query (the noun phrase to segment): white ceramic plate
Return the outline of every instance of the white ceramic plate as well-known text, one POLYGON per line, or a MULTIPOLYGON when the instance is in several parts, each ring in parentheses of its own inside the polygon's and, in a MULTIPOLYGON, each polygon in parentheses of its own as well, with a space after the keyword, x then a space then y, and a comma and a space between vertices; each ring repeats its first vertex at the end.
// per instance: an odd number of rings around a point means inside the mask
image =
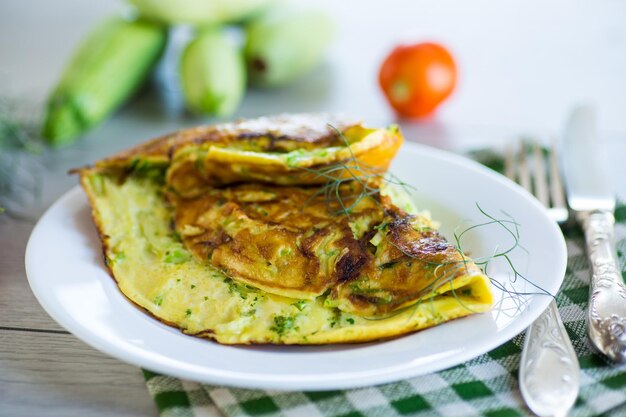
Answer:
MULTIPOLYGON (((120 292, 103 265, 100 243, 90 217, 87 200, 77 186, 59 199, 42 217, 32 233, 26 252, 26 270, 32 290, 43 307, 57 322, 89 345, 121 360, 173 376, 214 384, 266 389, 309 390, 339 389, 383 383, 449 368, 497 347, 522 331, 547 307, 550 296, 503 296, 502 292, 496 291, 497 304, 492 312, 464 318, 393 340, 366 344, 301 347, 256 346, 248 347, 223 346, 213 342, 188 336, 155 320, 130 303, 120 292)), ((566 249, 562 234, 537 201, 514 183, 474 162, 449 153, 413 144, 405 144, 393 164, 392 172, 415 188, 414 197, 419 206, 429 209, 442 224, 442 230, 451 240, 454 232, 489 220, 477 209, 477 203, 487 213, 506 220, 505 211, 519 224, 520 242, 525 250, 517 249, 510 253, 510 259, 525 277, 550 293, 556 294, 564 276, 566 264, 566 249)), ((514 243, 511 235, 498 225, 478 227, 463 240, 463 250, 478 258, 500 251, 514 243)), ((520 277, 513 283, 509 265, 495 260, 489 269, 492 279, 517 292, 537 292, 536 288, 520 277)))

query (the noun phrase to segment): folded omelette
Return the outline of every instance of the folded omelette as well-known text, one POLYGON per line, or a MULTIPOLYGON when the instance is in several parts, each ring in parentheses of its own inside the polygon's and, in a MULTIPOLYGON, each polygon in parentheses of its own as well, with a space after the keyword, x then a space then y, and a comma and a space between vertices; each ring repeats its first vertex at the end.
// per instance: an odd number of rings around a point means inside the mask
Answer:
POLYGON ((156 139, 78 170, 102 243, 106 265, 125 297, 158 319, 187 333, 226 344, 315 344, 361 342, 402 335, 468 315, 487 311, 493 302, 488 277, 466 255, 445 240, 427 213, 417 211, 408 195, 385 174, 403 139, 397 127, 373 129, 356 122, 326 115, 283 115, 179 131, 156 139))

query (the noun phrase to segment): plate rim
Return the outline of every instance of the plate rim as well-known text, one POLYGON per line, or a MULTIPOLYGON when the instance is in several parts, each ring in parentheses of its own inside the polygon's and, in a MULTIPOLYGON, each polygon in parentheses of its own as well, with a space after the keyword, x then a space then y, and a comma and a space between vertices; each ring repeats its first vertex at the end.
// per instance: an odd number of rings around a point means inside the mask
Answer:
MULTIPOLYGON (((116 345, 90 331, 88 327, 78 325, 66 319, 66 313, 47 297, 32 275, 33 243, 48 214, 54 209, 65 204, 69 200, 84 196, 79 184, 75 185, 55 201, 38 220, 29 237, 25 252, 25 268, 29 285, 37 300, 44 309, 57 323, 88 345, 95 349, 129 364, 179 378, 193 380, 204 383, 249 389, 296 390, 316 391, 338 389, 347 389, 382 384, 441 371, 465 362, 491 350, 510 340, 531 324, 547 307, 552 297, 540 297, 533 300, 538 306, 531 312, 524 313, 524 317, 512 322, 499 332, 491 343, 472 345, 455 355, 456 359, 452 365, 437 366, 438 362, 417 366, 408 366, 404 363, 373 372, 352 372, 347 376, 338 371, 336 378, 332 375, 305 376, 301 374, 291 380, 283 375, 272 377, 266 374, 247 374, 239 371, 227 372, 217 369, 208 369, 203 365, 192 367, 181 367, 175 363, 169 364, 147 355, 145 349, 136 348, 132 351, 116 345)), ((547 218, 547 210, 526 190, 511 180, 479 163, 461 155, 429 146, 406 141, 399 152, 407 147, 427 156, 431 156, 475 170, 504 185, 521 195, 547 218)), ((560 265, 559 279, 555 280, 556 292, 561 286, 565 276, 567 260, 567 251, 565 239, 558 225, 551 221, 550 225, 559 237, 558 261, 560 265)), ((125 295, 120 291, 121 295, 129 302, 125 295)), ((193 337, 180 332, 182 336, 193 337)), ((108 277, 113 280, 109 273, 105 271, 108 277)))

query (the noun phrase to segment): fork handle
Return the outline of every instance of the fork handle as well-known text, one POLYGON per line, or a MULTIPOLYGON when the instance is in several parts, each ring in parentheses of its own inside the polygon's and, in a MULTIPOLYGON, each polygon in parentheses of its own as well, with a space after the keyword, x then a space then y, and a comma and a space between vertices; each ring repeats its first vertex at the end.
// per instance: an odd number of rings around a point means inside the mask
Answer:
POLYGON ((618 268, 614 240, 614 215, 608 211, 579 212, 584 228, 588 255, 590 260, 592 272, 587 316, 589 337, 597 349, 615 362, 626 362, 626 288, 618 268))
POLYGON ((539 416, 564 416, 574 404, 579 390, 579 364, 570 340, 560 318, 556 304, 553 299, 548 307, 527 331, 522 352, 519 375, 520 390, 525 401, 531 410, 539 416))

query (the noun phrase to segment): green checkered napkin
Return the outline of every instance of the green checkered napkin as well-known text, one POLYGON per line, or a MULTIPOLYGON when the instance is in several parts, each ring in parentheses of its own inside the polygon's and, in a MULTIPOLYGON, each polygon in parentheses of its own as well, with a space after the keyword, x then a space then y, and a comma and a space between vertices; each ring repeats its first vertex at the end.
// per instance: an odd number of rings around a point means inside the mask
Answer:
MULTIPOLYGON (((283 392, 229 388, 195 383, 144 371, 147 387, 154 399, 162 417, 208 416, 246 417, 251 416, 284 417, 353 417, 434 416, 451 417, 462 416, 511 417, 532 415, 523 402, 518 387, 517 378, 524 335, 520 335, 488 353, 448 370, 384 385, 357 389, 320 392, 283 392)), ((556 299, 559 310, 580 361, 581 373, 581 391, 570 416, 626 416, 626 366, 615 367, 593 351, 586 336, 585 315, 590 274, 588 261, 584 251, 584 240, 579 228, 565 230, 569 255, 566 276, 560 292, 556 299)), ((626 205, 620 204, 616 212, 617 251, 623 274, 626 279, 626 205)))

